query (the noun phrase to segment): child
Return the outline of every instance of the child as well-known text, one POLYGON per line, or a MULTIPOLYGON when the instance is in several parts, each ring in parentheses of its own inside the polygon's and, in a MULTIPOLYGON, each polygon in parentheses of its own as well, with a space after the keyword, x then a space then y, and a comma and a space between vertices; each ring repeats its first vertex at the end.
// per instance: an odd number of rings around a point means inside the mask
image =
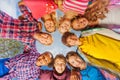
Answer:
POLYGON ((31 50, 28 50, 30 51, 26 53, 25 51, 23 54, 17 55, 15 57, 7 59, 3 59, 5 60, 1 62, 1 61, 0 59, 0 64, 1 72, 4 72, 4 74, 0 74, 0 78, 1 76, 0 80, 2 79, 3 80, 12 80, 12 78, 17 78, 19 80, 31 80, 29 79, 33 80, 37 80, 35 79, 38 78, 40 72, 40 68, 41 66, 45 66, 46 64, 46 66, 50 64, 51 63, 53 59, 52 54, 51 52, 45 52, 41 54, 38 52, 37 51, 34 46, 33 48, 32 46, 31 50))
POLYGON ((53 39, 51 35, 47 33, 43 32, 38 32, 40 33, 36 33, 33 37, 41 43, 41 44, 46 45, 51 45, 53 43, 53 39))
POLYGON ((41 19, 44 23, 44 26, 46 31, 51 33, 55 31, 56 29, 56 13, 53 13, 49 14, 45 14, 45 15, 41 17, 41 19))
MULTIPOLYGON (((107 64, 96 63, 98 64, 96 65, 103 66, 108 69, 109 68, 111 67, 112 70, 119 73, 120 71, 120 58, 118 57, 120 48, 120 36, 116 33, 113 32, 113 31, 106 29, 102 28, 104 29, 102 29, 95 31, 90 32, 86 32, 86 33, 85 35, 83 31, 82 34, 83 36, 79 38, 73 33, 67 32, 62 36, 62 41, 64 45, 65 43, 65 45, 70 47, 73 46, 78 46, 79 51, 81 51, 86 55, 91 56, 98 59, 103 59, 101 60, 105 61, 109 63, 107 64), (116 39, 115 37, 116 35, 116 39), (103 49, 104 47, 104 51, 103 49), (115 35, 112 35, 113 34, 115 35)), ((95 64, 95 61, 91 58, 90 62, 95 64)))
MULTIPOLYGON (((61 54, 59 54, 57 55, 56 56, 53 63, 53 69, 54 70, 50 71, 45 70, 41 71, 40 75, 40 79, 43 80, 78 80, 76 79, 75 79, 75 75, 74 78, 70 78, 72 75, 73 77, 73 74, 69 74, 72 73, 70 71, 66 66, 66 61, 65 57, 61 54)), ((76 74, 77 75, 79 74, 75 73, 74 75, 76 74)), ((79 80, 79 77, 77 77, 78 79, 79 80)))
POLYGON ((58 29, 61 34, 65 34, 63 33, 67 32, 71 30, 71 19, 75 17, 77 15, 78 15, 76 12, 72 11, 69 10, 68 12, 64 13, 64 16, 62 17, 61 18, 59 21, 58 29))
MULTIPOLYGON (((119 18, 118 17, 120 14, 120 9, 119 11, 120 7, 120 6, 115 6, 112 8, 108 10, 110 11, 105 10, 107 9, 103 7, 104 8, 98 9, 97 10, 93 8, 95 10, 91 11, 93 10, 89 11, 90 10, 86 11, 86 12, 84 16, 82 15, 78 16, 72 20, 72 28, 76 30, 81 30, 85 29, 89 27, 94 27, 96 25, 100 24, 100 25, 109 24, 119 25, 120 25, 119 18), (83 21, 84 18, 85 21, 83 21), (83 25, 84 24, 86 25, 83 25)), ((108 27, 110 30, 109 25, 108 25, 107 29, 108 27)))
POLYGON ((82 80, 106 80, 104 76, 102 74, 99 69, 86 63, 83 59, 83 58, 79 56, 76 52, 72 51, 71 51, 67 53, 66 57, 67 61, 71 66, 72 67, 76 69, 79 69, 80 71, 80 75, 81 73, 82 80))
POLYGON ((43 44, 44 44, 42 40, 45 40, 46 41, 45 45, 50 44, 53 42, 52 37, 52 36, 47 33, 44 34, 42 33, 39 34, 40 30, 41 32, 42 26, 41 28, 41 23, 36 20, 28 10, 26 6, 25 7, 24 2, 20 1, 18 4, 20 9, 23 14, 21 15, 25 18, 23 20, 15 19, 5 13, 1 11, 0 12, 0 37, 4 38, 8 38, 17 40, 23 42, 25 46, 24 50, 26 51, 30 49, 31 47, 31 46, 35 45, 35 39, 36 39, 42 43, 43 44), (50 37, 40 37, 39 35, 43 35, 46 36, 46 35, 50 37), (47 43, 48 42, 48 38, 51 40, 49 41, 51 42, 47 43))

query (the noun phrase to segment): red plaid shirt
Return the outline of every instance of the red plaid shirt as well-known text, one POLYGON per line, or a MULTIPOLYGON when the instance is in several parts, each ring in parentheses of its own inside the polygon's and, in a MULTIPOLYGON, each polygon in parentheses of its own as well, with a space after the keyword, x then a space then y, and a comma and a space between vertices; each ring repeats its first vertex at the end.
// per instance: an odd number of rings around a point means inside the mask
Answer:
POLYGON ((12 17, 5 13, 1 11, 0 12, 0 37, 5 38, 13 39, 18 40, 24 43, 25 47, 25 50, 31 49, 29 48, 35 44, 35 39, 32 37, 35 32, 38 31, 37 23, 37 19, 36 21, 32 16, 32 15, 28 10, 26 6, 22 5, 18 7, 20 8, 20 9, 25 19, 26 20, 21 20, 12 18, 12 17))

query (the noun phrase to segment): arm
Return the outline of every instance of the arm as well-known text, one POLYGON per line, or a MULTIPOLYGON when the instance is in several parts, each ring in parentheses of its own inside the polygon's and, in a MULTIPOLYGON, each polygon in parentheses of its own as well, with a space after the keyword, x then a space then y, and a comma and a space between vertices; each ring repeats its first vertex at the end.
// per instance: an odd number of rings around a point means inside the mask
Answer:
POLYGON ((105 78, 98 68, 94 67, 93 66, 90 70, 89 76, 90 78, 90 80, 94 79, 92 80, 107 80, 105 78), (94 72, 94 73, 93 74, 93 72, 94 72))
POLYGON ((106 80, 104 76, 102 74, 99 69, 93 66, 86 66, 88 67, 84 70, 79 71, 81 72, 82 79, 85 80, 106 80))
POLYGON ((23 15, 22 16, 29 21, 34 21, 34 19, 32 15, 29 11, 27 7, 25 6, 23 1, 20 1, 18 4, 21 12, 22 12, 23 15))
POLYGON ((103 28, 96 28, 94 29, 93 29, 85 31, 82 32, 82 36, 87 36, 92 35, 97 33, 100 34, 110 37, 115 39, 120 40, 120 35, 109 29, 103 28))

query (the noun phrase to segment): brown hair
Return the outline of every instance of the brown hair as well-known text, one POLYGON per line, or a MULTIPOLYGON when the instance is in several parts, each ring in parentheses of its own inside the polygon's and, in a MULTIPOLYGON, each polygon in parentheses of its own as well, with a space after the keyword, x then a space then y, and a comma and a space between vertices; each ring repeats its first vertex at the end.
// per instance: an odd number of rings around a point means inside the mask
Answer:
POLYGON ((69 57, 74 56, 79 56, 76 52, 72 51, 71 51, 67 53, 66 58, 68 61, 69 57))
POLYGON ((51 59, 50 64, 49 62, 48 67, 52 67, 53 63, 53 59, 54 61, 52 53, 48 51, 47 51, 43 53, 45 54, 49 54, 51 59))
POLYGON ((69 57, 74 56, 79 56, 85 63, 85 61, 78 53, 74 51, 69 51, 71 52, 68 52, 66 56, 66 60, 71 67, 76 70, 76 68, 71 65, 68 61, 69 57))
MULTIPOLYGON (((48 33, 44 32, 39 32, 39 35, 44 34, 45 34, 49 35, 52 39, 53 41, 52 35, 48 33)), ((51 43, 49 44, 47 45, 49 45, 53 44, 51 43)))
POLYGON ((71 47, 71 45, 69 45, 68 41, 67 43, 67 39, 70 35, 71 36, 76 34, 69 32, 65 32, 62 37, 62 43, 65 45, 69 47, 71 47))
POLYGON ((73 24, 74 21, 80 19, 80 18, 84 18, 88 19, 83 15, 80 14, 71 19, 71 25, 72 29, 76 30, 77 31, 82 30, 80 29, 75 29, 72 24, 73 24))
POLYGON ((64 60, 65 64, 66 63, 66 59, 63 54, 60 54, 56 55, 56 57, 54 59, 53 65, 54 64, 56 59, 60 59, 64 60))

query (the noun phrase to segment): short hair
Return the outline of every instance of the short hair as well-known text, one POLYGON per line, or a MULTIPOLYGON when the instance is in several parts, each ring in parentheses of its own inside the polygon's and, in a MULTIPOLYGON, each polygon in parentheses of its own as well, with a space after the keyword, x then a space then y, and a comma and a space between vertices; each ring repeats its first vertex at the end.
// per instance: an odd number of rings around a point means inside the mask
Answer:
POLYGON ((69 58, 69 57, 74 56, 78 56, 84 61, 85 61, 77 52, 73 51, 69 51, 66 56, 67 61, 69 58))
POLYGON ((69 59, 69 57, 74 56, 79 56, 75 51, 71 51, 67 53, 66 58, 67 59, 69 59))
POLYGON ((72 46, 70 45, 69 44, 67 41, 67 39, 69 36, 76 35, 74 33, 70 32, 65 32, 62 37, 62 43, 67 46, 70 47, 72 46))
POLYGON ((64 60, 65 64, 66 63, 66 59, 63 54, 57 54, 55 58, 54 59, 53 64, 54 64, 56 59, 60 59, 64 60))
POLYGON ((53 63, 53 59, 54 61, 52 53, 48 51, 47 51, 43 53, 45 54, 49 54, 51 59, 50 64, 49 62, 48 67, 52 67, 53 63))

